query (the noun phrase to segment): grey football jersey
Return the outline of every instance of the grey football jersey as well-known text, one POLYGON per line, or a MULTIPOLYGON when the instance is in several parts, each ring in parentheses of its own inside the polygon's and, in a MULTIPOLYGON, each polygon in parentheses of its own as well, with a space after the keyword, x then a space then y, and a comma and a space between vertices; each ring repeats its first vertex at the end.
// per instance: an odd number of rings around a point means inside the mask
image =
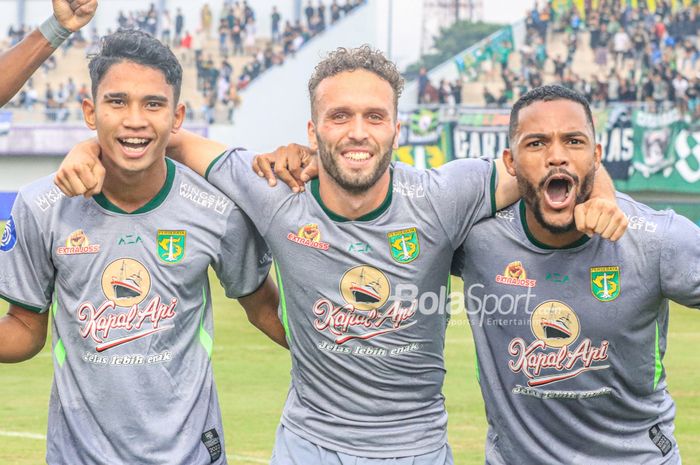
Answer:
POLYGON ((537 242, 527 230, 522 201, 475 226, 455 259, 465 283, 465 301, 477 349, 480 386, 485 400, 489 428, 486 447, 486 462, 493 465, 598 464, 680 464, 680 459, 673 434, 674 404, 667 391, 663 359, 665 353, 669 314, 668 299, 691 306, 700 307, 700 230, 688 220, 671 212, 657 212, 618 193, 618 204, 630 219, 629 231, 618 242, 586 237, 567 248, 551 249, 537 242))
POLYGON ((292 356, 292 383, 281 421, 290 431, 328 449, 357 456, 380 458, 418 455, 434 451, 445 444, 447 416, 441 391, 445 372, 443 356, 450 263, 454 252, 475 222, 490 215, 494 182, 492 163, 482 160, 463 160, 433 171, 420 171, 402 164, 392 165, 392 187, 380 208, 354 221, 336 215, 324 206, 318 193, 318 181, 311 182, 304 194, 294 194, 284 184, 271 188, 251 170, 251 153, 233 151, 224 154, 210 166, 207 179, 233 199, 250 217, 270 247, 274 257, 281 297, 280 318, 286 329, 292 356))
POLYGON ((263 241, 245 215, 230 200, 190 170, 168 160, 167 181, 158 195, 147 205, 128 215, 102 196, 91 199, 64 197, 47 177, 20 190, 0 246, 0 293, 6 300, 37 312, 52 311, 54 378, 50 402, 47 442, 47 462, 51 465, 137 464, 226 464, 219 405, 210 363, 213 339, 211 297, 207 269, 212 265, 230 298, 254 293, 269 271, 270 257, 263 241))

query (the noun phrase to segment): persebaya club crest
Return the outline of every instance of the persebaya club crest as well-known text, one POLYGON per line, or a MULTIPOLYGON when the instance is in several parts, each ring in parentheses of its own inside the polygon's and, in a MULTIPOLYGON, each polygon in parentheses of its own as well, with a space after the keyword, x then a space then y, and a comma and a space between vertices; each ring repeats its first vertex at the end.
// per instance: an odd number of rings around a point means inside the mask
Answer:
POLYGON ((186 231, 184 230, 158 230, 157 243, 157 254, 162 261, 168 264, 174 264, 180 262, 183 258, 185 253, 186 231))
POLYGON ((590 269, 591 275, 591 290, 594 296, 599 300, 603 302, 608 302, 618 298, 620 291, 620 266, 609 266, 607 267, 593 267, 590 269))
POLYGON ((420 247, 417 230, 415 227, 387 233, 391 253, 394 260, 399 263, 404 264, 411 262, 417 258, 420 252, 420 247))

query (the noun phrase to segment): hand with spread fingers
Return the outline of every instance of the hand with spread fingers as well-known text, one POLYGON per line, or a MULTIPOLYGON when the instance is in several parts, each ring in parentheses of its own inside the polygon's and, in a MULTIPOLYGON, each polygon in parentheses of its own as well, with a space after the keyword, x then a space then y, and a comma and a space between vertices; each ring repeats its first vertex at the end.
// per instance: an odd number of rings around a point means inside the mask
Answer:
POLYGON ((259 176, 267 179, 270 187, 275 186, 278 178, 289 186, 296 193, 305 191, 304 184, 311 179, 318 176, 318 162, 314 152, 308 147, 297 144, 288 144, 290 145, 278 147, 273 153, 260 154, 253 159, 252 168, 259 176))
POLYGON ((83 27, 91 20, 95 13, 97 8, 98 0, 52 0, 54 14, 60 25, 71 31, 75 32, 83 27))
POLYGON ((626 230, 628 225, 628 219, 622 210, 618 207, 617 203, 608 199, 598 198, 592 198, 586 202, 578 205, 574 210, 575 223, 578 230, 588 235, 598 234, 603 238, 613 241, 617 241, 622 237, 626 230))
POLYGON ((105 170, 99 158, 101 149, 95 138, 80 143, 73 147, 61 164, 54 178, 54 182, 66 196, 71 197, 82 195, 87 198, 101 192, 105 174, 105 170))

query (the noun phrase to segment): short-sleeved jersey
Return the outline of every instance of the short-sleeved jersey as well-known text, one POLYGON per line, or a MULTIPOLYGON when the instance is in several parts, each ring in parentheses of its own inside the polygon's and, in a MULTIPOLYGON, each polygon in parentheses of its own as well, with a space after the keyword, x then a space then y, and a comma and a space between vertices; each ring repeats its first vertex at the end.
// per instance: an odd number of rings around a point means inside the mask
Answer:
POLYGON ((65 198, 47 177, 20 190, 0 246, 0 295, 10 302, 37 312, 52 312, 54 379, 50 401, 46 459, 50 465, 139 464, 226 464, 220 412, 210 361, 213 340, 212 309, 207 267, 212 265, 230 298, 254 293, 269 272, 270 254, 249 220, 230 200, 190 170, 167 159, 167 180, 161 191, 147 205, 128 215, 99 194, 93 199, 65 198))
POLYGON ((630 228, 618 242, 586 237, 565 249, 551 249, 538 242, 528 231, 523 201, 476 225, 455 258, 465 283, 465 301, 478 355, 479 382, 485 400, 489 429, 486 448, 486 462, 491 465, 524 465, 573 464, 580 465, 677 464, 681 463, 673 434, 674 404, 666 389, 666 379, 662 361, 665 353, 669 314, 668 299, 694 307, 700 306, 700 230, 688 220, 671 212, 657 212, 618 193, 618 204, 629 218, 630 228))
POLYGON ((447 317, 445 310, 451 257, 474 223, 491 214, 493 177, 492 163, 482 160, 459 161, 437 170, 421 171, 402 164, 392 165, 392 187, 383 203, 374 211, 352 222, 329 211, 320 199, 318 180, 311 183, 303 194, 295 194, 281 184, 272 189, 251 170, 251 154, 235 151, 225 153, 209 167, 207 179, 234 200, 250 217, 273 252, 281 297, 280 318, 286 328, 292 359, 291 387, 281 420, 287 429, 322 447, 351 455, 378 458, 418 455, 434 451, 446 443, 446 413, 441 389, 445 373, 443 353, 447 317))

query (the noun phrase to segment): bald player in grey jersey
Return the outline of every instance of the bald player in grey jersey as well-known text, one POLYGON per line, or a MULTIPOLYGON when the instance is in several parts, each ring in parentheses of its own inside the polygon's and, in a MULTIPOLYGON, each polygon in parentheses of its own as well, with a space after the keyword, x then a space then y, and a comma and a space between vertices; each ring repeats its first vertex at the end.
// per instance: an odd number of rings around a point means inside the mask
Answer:
POLYGON ((674 435, 675 406, 668 392, 662 360, 666 350, 670 300, 700 308, 700 229, 685 218, 669 211, 658 212, 619 193, 618 206, 635 222, 617 243, 581 234, 572 227, 574 205, 586 199, 601 156, 601 146, 596 144, 590 108, 583 97, 563 87, 548 86, 526 93, 511 111, 510 149, 503 154, 510 173, 516 176, 524 199, 474 226, 455 259, 455 270, 465 281, 465 301, 478 355, 478 373, 489 425, 486 447, 487 465, 601 465, 617 464, 674 465, 682 463, 674 435))
POLYGON ((97 130, 107 175, 102 194, 92 199, 63 197, 49 176, 21 189, 0 242, 0 296, 11 303, 9 313, 0 320, 0 362, 21 362, 39 352, 46 339, 49 313, 52 317, 54 380, 50 400, 46 459, 49 465, 141 464, 196 465, 227 463, 219 405, 211 368, 213 325, 208 269, 211 264, 230 298, 239 298, 252 321, 283 345, 284 331, 276 316, 277 292, 268 275, 271 258, 263 241, 245 215, 228 198, 186 167, 164 158, 169 135, 181 127, 185 108, 178 102, 182 71, 172 52, 152 37, 132 30, 106 37, 100 53, 89 62, 95 102, 86 101, 83 106, 87 126, 97 130))
POLYGON ((273 251, 281 297, 280 312, 292 353, 292 382, 277 436, 272 461, 274 465, 303 464, 433 465, 454 463, 446 438, 446 414, 441 390, 445 373, 443 355, 447 302, 437 303, 430 311, 420 305, 421 295, 443 296, 449 284, 449 266, 455 248, 464 240, 474 222, 491 215, 495 206, 513 202, 518 187, 507 173, 499 184, 493 164, 483 160, 465 160, 428 172, 389 162, 399 129, 395 111, 403 81, 394 66, 379 53, 366 47, 350 50, 338 49, 319 64, 309 83, 313 116, 308 126, 309 140, 321 159, 319 178, 300 196, 281 185, 270 189, 249 169, 254 155, 240 150, 225 151, 219 144, 191 135, 181 136, 173 153, 236 201, 248 214, 273 251))

